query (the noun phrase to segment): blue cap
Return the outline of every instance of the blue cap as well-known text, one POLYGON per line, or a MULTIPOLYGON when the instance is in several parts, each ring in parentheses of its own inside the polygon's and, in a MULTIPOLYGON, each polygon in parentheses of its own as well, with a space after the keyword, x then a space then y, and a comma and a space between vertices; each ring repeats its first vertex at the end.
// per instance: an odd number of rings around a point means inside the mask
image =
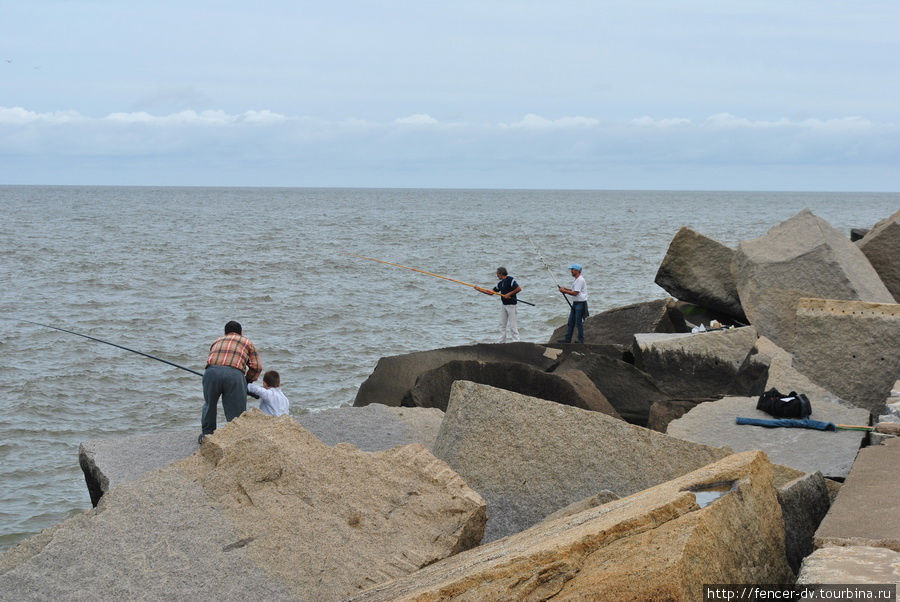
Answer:
POLYGON ((582 266, 579 264, 576 263, 569 266, 570 271, 572 269, 579 271, 582 271, 582 266))

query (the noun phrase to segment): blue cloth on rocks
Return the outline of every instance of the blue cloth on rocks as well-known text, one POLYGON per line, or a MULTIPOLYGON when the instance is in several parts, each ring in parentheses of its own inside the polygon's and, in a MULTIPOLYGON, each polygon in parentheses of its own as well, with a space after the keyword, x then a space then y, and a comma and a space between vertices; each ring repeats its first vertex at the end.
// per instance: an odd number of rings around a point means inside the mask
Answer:
POLYGON ((836 431, 837 429, 834 423, 818 421, 809 419, 764 419, 737 417, 735 422, 739 425, 751 425, 767 427, 783 427, 804 428, 820 430, 836 431))

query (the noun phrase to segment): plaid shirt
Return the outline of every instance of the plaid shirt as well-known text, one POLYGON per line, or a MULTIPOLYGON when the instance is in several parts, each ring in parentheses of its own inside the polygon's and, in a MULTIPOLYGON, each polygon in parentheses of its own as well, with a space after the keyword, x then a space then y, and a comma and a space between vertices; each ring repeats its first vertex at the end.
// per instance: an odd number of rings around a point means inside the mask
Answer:
POLYGON ((253 343, 247 338, 235 333, 230 333, 219 338, 211 345, 207 365, 215 365, 230 366, 246 372, 246 381, 251 382, 256 380, 262 369, 257 351, 253 343))

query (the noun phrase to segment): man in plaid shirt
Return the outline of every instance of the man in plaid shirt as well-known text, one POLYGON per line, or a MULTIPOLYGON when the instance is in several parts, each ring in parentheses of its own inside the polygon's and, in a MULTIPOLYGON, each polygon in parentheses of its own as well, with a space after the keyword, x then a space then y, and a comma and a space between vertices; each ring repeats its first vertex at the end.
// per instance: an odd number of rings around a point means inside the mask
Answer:
POLYGON ((204 404, 201 417, 202 432, 197 443, 202 443, 204 436, 215 432, 218 399, 221 397, 226 420, 230 421, 245 411, 247 402, 246 384, 255 381, 263 369, 256 348, 250 340, 242 335, 242 328, 239 322, 229 320, 224 329, 224 336, 220 337, 211 345, 203 380, 204 404))

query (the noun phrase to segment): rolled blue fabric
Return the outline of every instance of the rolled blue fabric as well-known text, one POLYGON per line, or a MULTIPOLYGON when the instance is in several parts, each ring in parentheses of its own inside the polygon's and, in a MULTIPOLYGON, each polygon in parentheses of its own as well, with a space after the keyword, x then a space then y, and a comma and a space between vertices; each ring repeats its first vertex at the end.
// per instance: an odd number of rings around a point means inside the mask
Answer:
POLYGON ((736 417, 736 423, 740 425, 752 425, 772 428, 777 427, 805 428, 826 431, 836 431, 837 427, 834 423, 805 419, 763 419, 740 417, 736 417))

